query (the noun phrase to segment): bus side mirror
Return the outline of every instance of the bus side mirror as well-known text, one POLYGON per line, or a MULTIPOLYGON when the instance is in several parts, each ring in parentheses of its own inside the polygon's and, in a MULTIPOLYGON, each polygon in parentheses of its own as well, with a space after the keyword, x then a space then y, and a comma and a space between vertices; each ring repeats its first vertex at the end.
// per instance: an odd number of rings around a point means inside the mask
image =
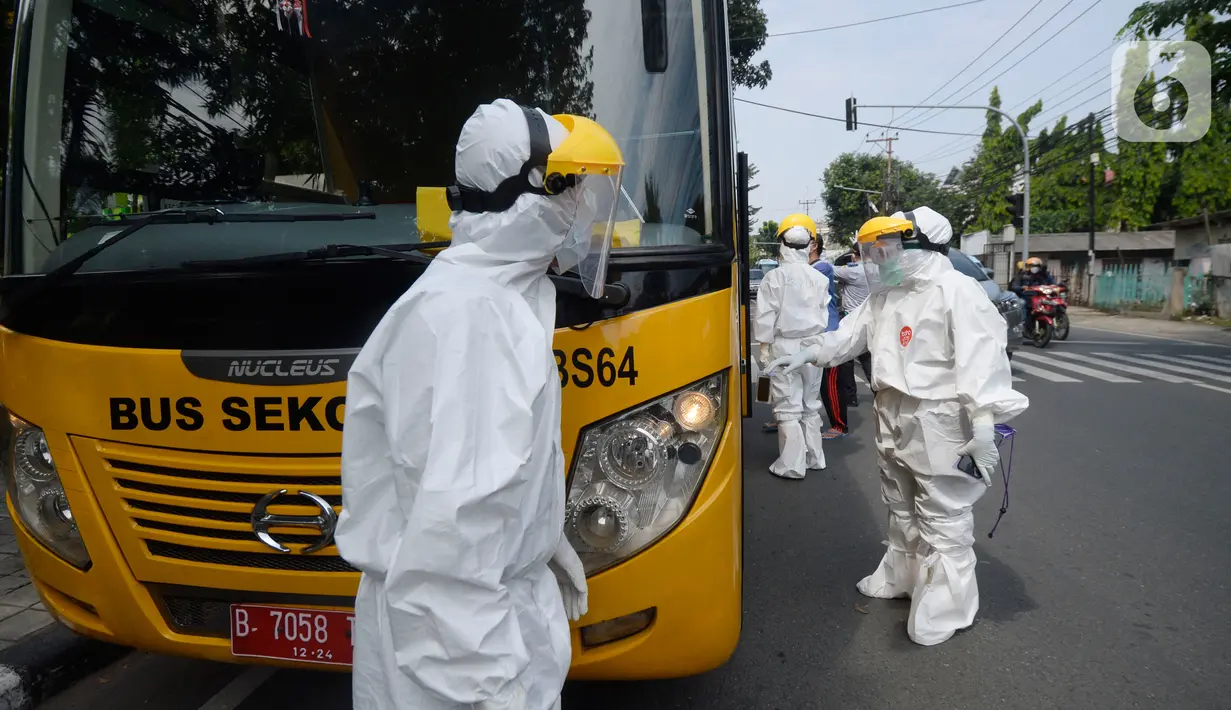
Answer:
POLYGON ((664 73, 668 66, 667 21, 666 16, 666 0, 641 0, 641 9, 643 36, 643 51, 645 68, 648 73, 664 73))

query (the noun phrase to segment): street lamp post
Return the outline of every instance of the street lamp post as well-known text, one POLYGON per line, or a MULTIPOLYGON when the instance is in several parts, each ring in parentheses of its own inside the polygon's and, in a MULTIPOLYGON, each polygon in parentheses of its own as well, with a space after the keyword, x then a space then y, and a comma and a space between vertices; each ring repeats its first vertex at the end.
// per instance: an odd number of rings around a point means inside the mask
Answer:
MULTIPOLYGON (((1007 119, 1017 131, 1021 139, 1023 148, 1025 177, 1023 194, 1024 200, 1022 220, 1023 224, 1023 242, 1022 261, 1029 259, 1030 213, 1030 181, 1031 169, 1029 151, 1029 143, 1026 133, 1013 117, 1004 111, 990 106, 936 105, 868 105, 860 104, 859 108, 910 109, 960 109, 992 111, 1007 119)), ((848 116, 854 117, 849 107, 854 99, 849 99, 848 104, 848 116)), ((855 130, 852 126, 853 121, 848 118, 848 130, 855 130)), ((853 127, 858 127, 856 122, 853 127)))

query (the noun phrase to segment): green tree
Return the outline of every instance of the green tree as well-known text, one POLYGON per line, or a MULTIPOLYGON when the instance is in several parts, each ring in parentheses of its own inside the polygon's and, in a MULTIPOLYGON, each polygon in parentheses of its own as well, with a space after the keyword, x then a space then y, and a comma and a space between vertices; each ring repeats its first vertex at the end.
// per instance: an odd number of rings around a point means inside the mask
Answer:
POLYGON ((1177 171, 1180 178, 1172 205, 1178 215, 1194 216, 1231 208, 1231 155, 1229 151, 1231 111, 1223 106, 1216 106, 1209 132, 1200 140, 1190 144, 1179 158, 1177 171))
POLYGON ((776 246, 779 223, 773 220, 767 220, 761 223, 750 247, 751 261, 755 264, 758 260, 768 258, 776 258, 777 254, 776 246))
POLYGON ((1031 185, 1031 233, 1049 233, 1085 231, 1089 228, 1089 185, 1091 144, 1100 154, 1100 164, 1096 166, 1096 228, 1102 226, 1106 219, 1109 191, 1098 186, 1109 163, 1110 154, 1098 150, 1105 143, 1101 123, 1094 122, 1092 141, 1089 120, 1084 118, 1070 127, 1067 116, 1062 116, 1051 130, 1044 129, 1032 143, 1032 160, 1034 164, 1031 185))
MULTIPOLYGON (((1010 221, 1006 199, 1023 168, 1021 140, 1015 128, 1010 125, 1005 125, 999 113, 988 111, 983 135, 974 157, 967 167, 971 181, 978 185, 977 191, 972 194, 975 215, 972 226, 976 229, 998 231, 1010 221)), ((1042 109, 1041 100, 1018 115, 1016 120, 1024 130, 1029 131, 1029 123, 1042 109)), ((988 106, 999 108, 1001 103, 998 87, 994 87, 989 97, 988 106)))
POLYGON ((759 184, 753 184, 753 181, 760 172, 756 165, 750 162, 748 169, 748 179, 750 183, 748 189, 749 195, 749 216, 750 224, 755 224, 757 220, 757 216, 762 209, 760 206, 755 206, 751 204, 751 193, 759 188, 759 184))
MULTIPOLYGON (((1115 178, 1111 188, 1112 196, 1109 207, 1108 222, 1115 228, 1129 231, 1139 229, 1155 221, 1155 212, 1169 167, 1167 160, 1167 147, 1164 143, 1120 141, 1117 146, 1118 152, 1113 162, 1115 178)), ((1147 125, 1155 125, 1159 119, 1152 104, 1154 76, 1151 72, 1150 80, 1138 88, 1125 83, 1120 84, 1121 100, 1128 99, 1124 92, 1132 96, 1139 115, 1147 125)), ((1129 57, 1132 62, 1136 57, 1129 57)))
POLYGON ((963 197, 946 188, 942 189, 940 182, 934 174, 921 171, 908 161, 894 161, 892 171, 894 189, 888 204, 878 195, 844 189, 843 187, 864 190, 882 191, 889 165, 885 156, 859 153, 844 153, 830 163, 823 175, 824 189, 822 196, 831 230, 831 239, 837 243, 849 245, 853 234, 871 214, 870 201, 877 205, 881 215, 924 205, 930 206, 950 218, 956 233, 970 221, 966 216, 969 211, 963 204, 963 197), (956 222, 951 215, 961 215, 956 222))
POLYGON ((728 8, 732 77, 733 83, 737 86, 765 89, 772 78, 772 70, 767 59, 754 64, 753 58, 765 44, 768 36, 766 15, 760 6, 760 0, 728 0, 728 8))
MULTIPOLYGON (((1231 89, 1231 0, 1168 0, 1143 3, 1133 11, 1121 34, 1141 39, 1158 36, 1170 28, 1182 28, 1186 40, 1198 42, 1206 48, 1211 58, 1211 101, 1214 108, 1210 130, 1202 139, 1189 143, 1153 144, 1120 142, 1120 152, 1134 159, 1130 163, 1155 168, 1148 171, 1140 191, 1148 193, 1150 185, 1158 185, 1151 221, 1195 216, 1231 206, 1228 196, 1228 164, 1231 160, 1231 146, 1226 125, 1231 89), (1163 166, 1162 176, 1156 175, 1160 161, 1163 166), (1165 160, 1157 161, 1160 150, 1165 160)), ((1181 87, 1174 81, 1166 89, 1171 98, 1170 110, 1159 114, 1153 110, 1150 100, 1157 89, 1154 81, 1143 82, 1136 99, 1136 110, 1147 125, 1162 128, 1187 115, 1189 91, 1203 87, 1181 87)), ((1149 59, 1129 55, 1128 61, 1140 63, 1149 59)), ((1143 212, 1146 205, 1136 205, 1143 212)))
POLYGON ((1120 34, 1141 39, 1161 36, 1164 30, 1174 27, 1185 28, 1185 39, 1201 43, 1211 55, 1212 85, 1214 105, 1226 105, 1231 99, 1231 4, 1231 0, 1167 0, 1159 2, 1146 2, 1134 9, 1120 34))

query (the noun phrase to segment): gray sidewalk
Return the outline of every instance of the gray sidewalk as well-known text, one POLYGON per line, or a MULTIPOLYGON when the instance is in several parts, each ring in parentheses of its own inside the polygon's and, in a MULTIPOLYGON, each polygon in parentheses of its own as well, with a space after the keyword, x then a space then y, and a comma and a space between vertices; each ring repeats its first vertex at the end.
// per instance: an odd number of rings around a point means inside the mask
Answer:
POLYGON ((0 649, 6 648, 53 623, 54 619, 44 608, 34 587, 31 583, 16 543, 7 508, 0 508, 0 649))
POLYGON ((1069 310, 1072 327, 1083 327, 1120 333, 1184 340, 1223 346, 1231 346, 1231 329, 1211 324, 1189 321, 1177 321, 1158 317, 1114 315, 1083 307, 1071 306, 1069 310))

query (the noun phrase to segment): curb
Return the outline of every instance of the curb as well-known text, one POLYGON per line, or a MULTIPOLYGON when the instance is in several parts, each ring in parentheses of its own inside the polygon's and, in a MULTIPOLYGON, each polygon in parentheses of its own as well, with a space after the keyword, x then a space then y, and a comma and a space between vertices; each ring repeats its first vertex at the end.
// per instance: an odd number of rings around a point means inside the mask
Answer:
POLYGON ((128 653, 130 649, 90 639, 76 634, 57 622, 0 651, 0 710, 30 710, 38 704, 70 686, 88 674, 109 664, 128 653))

